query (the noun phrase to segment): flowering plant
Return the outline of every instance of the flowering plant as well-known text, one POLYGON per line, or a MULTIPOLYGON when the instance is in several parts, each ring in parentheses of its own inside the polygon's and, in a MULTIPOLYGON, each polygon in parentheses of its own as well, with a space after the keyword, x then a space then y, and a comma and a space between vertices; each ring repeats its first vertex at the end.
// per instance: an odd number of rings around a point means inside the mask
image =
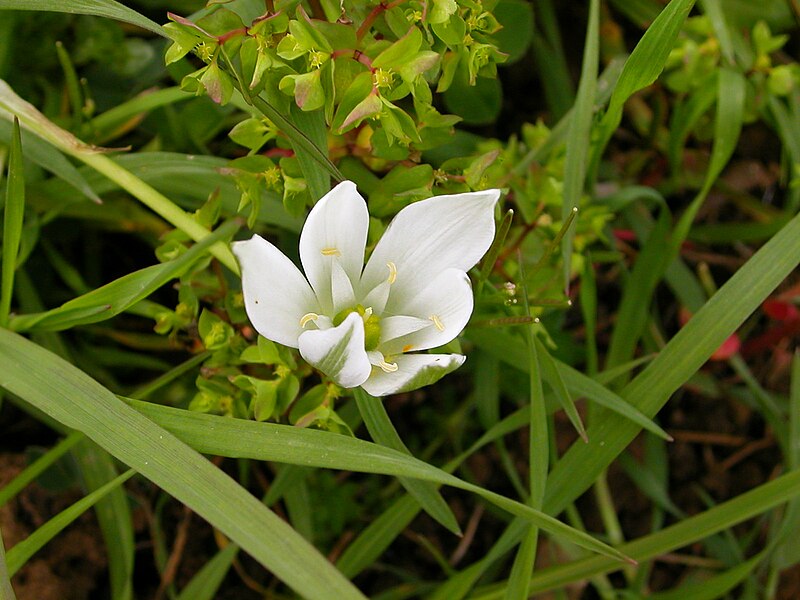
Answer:
POLYGON ((370 395, 379 396, 416 389, 432 383, 462 365, 466 357, 459 354, 415 353, 451 342, 467 324, 473 309, 472 287, 466 273, 486 253, 494 237, 494 207, 501 192, 494 190, 433 197, 404 207, 392 221, 364 266, 369 217, 366 204, 353 183, 345 180, 327 194, 311 209, 300 236, 299 252, 305 275, 278 249, 257 234, 247 241, 234 242, 233 249, 241 265, 245 309, 256 330, 265 338, 298 349, 302 357, 336 383, 347 388, 362 386, 370 395))

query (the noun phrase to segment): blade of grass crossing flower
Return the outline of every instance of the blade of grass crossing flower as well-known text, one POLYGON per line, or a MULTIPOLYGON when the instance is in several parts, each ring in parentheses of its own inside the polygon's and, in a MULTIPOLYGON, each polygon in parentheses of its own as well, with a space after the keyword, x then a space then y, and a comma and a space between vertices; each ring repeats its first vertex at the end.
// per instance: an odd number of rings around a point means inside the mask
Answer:
MULTIPOLYGON (((541 509, 545 491, 549 464, 549 441, 548 421, 541 372, 544 371, 533 323, 525 327, 527 340, 529 376, 529 420, 528 424, 529 436, 528 442, 529 488, 528 504, 535 509, 541 509)), ((534 568, 537 550, 539 530, 534 526, 529 526, 515 557, 505 593, 504 600, 525 600, 528 596, 529 579, 534 568)), ((525 314, 530 316, 530 307, 528 303, 528 290, 524 283, 525 277, 521 255, 518 255, 520 279, 523 283, 523 293, 525 314)))
MULTIPOLYGON (((390 420, 380 399, 372 397, 363 390, 359 388, 353 393, 360 413, 371 436, 375 442, 406 454, 412 455, 400 438, 390 420)), ((419 503, 428 514, 451 532, 460 535, 460 528, 456 519, 450 508, 441 496, 434 485, 430 483, 401 477, 400 482, 419 503)))
POLYGON ((238 222, 230 221, 217 228, 217 230, 176 258, 168 262, 155 265, 133 272, 77 298, 69 301, 60 307, 43 313, 16 316, 10 324, 15 331, 43 330, 61 330, 84 324, 105 320, 123 312, 145 298, 170 281, 181 276, 215 244, 232 236, 239 226, 238 222))
POLYGON ((593 147, 587 178, 592 183, 595 179, 600 159, 608 142, 621 121, 624 103, 636 92, 653 83, 661 72, 672 49, 685 20, 692 8, 695 0, 671 0, 645 32, 626 62, 610 99, 608 108, 599 126, 599 138, 593 147))
POLYGON ((295 103, 291 103, 291 117, 293 122, 309 139, 313 144, 316 152, 310 151, 305 146, 297 144, 295 148, 296 155, 313 201, 316 202, 330 190, 330 175, 325 169, 321 169, 317 154, 322 154, 327 160, 328 156, 327 147, 327 129, 322 109, 311 112, 304 111, 298 108, 295 103))
POLYGON ((323 152, 321 148, 327 148, 326 143, 319 148, 297 125, 260 97, 252 97, 251 99, 254 107, 277 126, 290 140, 295 151, 301 150, 327 172, 337 181, 342 181, 346 179, 328 157, 327 151, 323 152))
POLYGON ((212 463, 115 397, 111 392, 70 364, 22 337, 9 331, 0 329, 0 359, 8 368, 0 370, 0 385, 28 403, 69 427, 80 430, 120 460, 133 468, 211 523, 299 594, 308 598, 326 600, 332 597, 349 600, 364 597, 333 566, 287 524, 212 463))
POLYGON ((16 266, 19 249, 24 218, 25 194, 25 189, 19 121, 15 118, 13 129, 12 141, 9 153, 4 213, 2 251, 2 277, 0 281, 0 328, 8 326, 16 266))
POLYGON ((0 10, 4 9, 59 12, 73 14, 81 14, 105 17, 133 24, 137 26, 167 38, 161 26, 146 17, 114 0, 0 0, 0 10))
POLYGON ((104 496, 134 475, 135 471, 131 469, 116 478, 102 487, 84 497, 42 525, 27 538, 14 546, 8 553, 6 559, 8 571, 12 577, 32 556, 48 542, 104 496))
MULTIPOLYGON (((586 165, 590 142, 598 73, 599 53, 599 0, 591 0, 589 8, 589 20, 586 35, 581 76, 576 98, 572 113, 566 147, 562 209, 562 219, 566 219, 573 209, 578 208, 585 185, 586 165)), ((568 290, 571 274, 571 261, 574 233, 573 229, 566 233, 562 240, 561 248, 563 260, 564 289, 568 290)))
POLYGON ((736 149, 743 122, 746 90, 746 80, 742 73, 732 68, 724 67, 718 71, 717 107, 714 132, 714 143, 710 162, 702 188, 681 217, 673 232, 672 243, 672 252, 676 253, 688 234, 693 220, 711 188, 736 149))
POLYGON ((10 581, 10 577, 7 566, 6 557, 2 535, 2 531, 0 529, 0 600, 16 600, 16 597, 10 581))
MULTIPOLYGON (((688 380, 713 353, 796 267, 800 261, 800 216, 799 214, 747 261, 664 347, 656 358, 632 381, 626 386, 620 395, 647 416, 653 417, 676 390, 688 380)), ((610 464, 639 431, 638 425, 617 415, 609 414, 607 418, 590 426, 588 430, 589 444, 573 445, 557 464, 550 475, 545 506, 548 513, 557 513, 584 491, 601 471, 610 464)))
MULTIPOLYGON (((628 560, 617 551, 589 536, 521 503, 455 477, 406 453, 362 440, 316 430, 304 429, 238 419, 231 419, 160 406, 146 402, 126 400, 138 411, 200 452, 236 458, 247 458, 308 466, 376 473, 416 479, 450 486, 476 494, 498 507, 514 515, 523 517, 524 524, 531 523, 546 531, 587 549, 604 553, 622 560, 628 560), (215 436, 207 435, 210 429, 214 430, 215 436)), ((3 332, 0 330, 0 359, 4 356, 2 349, 3 332)), ((448 469, 456 468, 448 464, 448 469)))
POLYGON ((239 550, 238 545, 230 544, 215 555, 186 585, 177 596, 176 600, 213 600, 216 596, 217 591, 228 572, 239 550))

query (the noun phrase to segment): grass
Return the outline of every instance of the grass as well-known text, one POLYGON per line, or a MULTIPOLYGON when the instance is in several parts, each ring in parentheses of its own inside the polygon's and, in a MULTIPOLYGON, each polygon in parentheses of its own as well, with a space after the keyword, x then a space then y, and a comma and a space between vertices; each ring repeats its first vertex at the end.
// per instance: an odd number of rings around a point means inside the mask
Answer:
MULTIPOLYGON (((0 521, 0 598, 24 597, 24 573, 35 559, 53 560, 66 528, 85 528, 91 507, 108 563, 108 584, 82 593, 91 598, 478 598, 757 598, 791 598, 800 553, 793 535, 800 517, 800 369, 797 265, 800 261, 799 113, 796 25, 788 3, 769 1, 759 22, 743 3, 689 0, 588 3, 585 8, 502 0, 498 14, 532 16, 502 23, 517 39, 511 65, 497 53, 477 74, 503 82, 503 112, 491 125, 471 128, 468 116, 501 106, 497 97, 470 91, 467 61, 446 74, 463 40, 447 38, 450 15, 431 14, 429 50, 408 49, 406 2, 393 7, 345 3, 354 24, 306 26, 301 12, 293 13, 292 36, 326 47, 337 72, 322 85, 322 108, 303 112, 295 102, 312 101, 280 78, 305 66, 298 56, 267 68, 265 85, 249 85, 258 51, 234 24, 256 9, 246 1, 211 10, 198 2, 150 2, 145 15, 117 3, 0 0, 20 34, 0 35, 0 155, 3 213, 0 291, 0 458, 38 451, 14 478, 0 467, 0 502, 18 513, 42 495, 59 500, 23 540, 12 522, 0 521), (370 244, 401 206, 433 194, 502 187, 497 240, 474 273, 475 313, 464 333, 445 350, 468 355, 466 366, 430 387, 382 399, 327 383, 292 350, 257 337, 246 317, 231 241, 259 231, 291 256, 309 206, 345 175, 357 182, 373 211, 370 244), (383 51, 384 65, 402 51, 392 89, 374 87, 386 112, 337 131, 339 105, 358 105, 357 90, 336 88, 383 51), (164 66, 169 39, 201 53, 197 29, 164 28, 168 11, 195 16, 206 32, 223 25, 232 31, 209 64, 190 54, 164 66), (467 123, 435 127, 442 80, 453 75, 467 123), (446 56, 443 69, 403 88, 399 72, 422 51, 446 56), (229 104, 213 103, 191 72, 215 65, 215 94, 231 90, 229 104), (576 21, 586 27, 582 52, 564 44, 576 21), (247 118, 252 136, 243 147, 226 134, 247 118), (26 56, 28 30, 41 36, 39 55, 26 56), (543 95, 527 105, 534 82, 543 95)), ((490 19, 458 5, 452 27, 462 16, 479 41, 491 45, 490 19)), ((339 5, 308 3, 311 17, 335 22, 339 5)))

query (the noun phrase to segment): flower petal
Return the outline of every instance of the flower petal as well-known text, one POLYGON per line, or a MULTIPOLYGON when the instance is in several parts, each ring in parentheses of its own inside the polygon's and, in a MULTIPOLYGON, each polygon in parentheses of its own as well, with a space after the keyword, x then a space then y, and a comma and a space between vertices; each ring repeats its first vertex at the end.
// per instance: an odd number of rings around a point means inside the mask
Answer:
POLYGON ((243 292, 246 312, 255 329, 264 337, 278 343, 295 348, 298 348, 298 339, 303 331, 300 321, 305 314, 319 312, 320 308, 312 289, 297 267, 274 245, 255 234, 250 240, 234 242, 232 248, 241 266, 243 292))
POLYGON ((395 363, 398 368, 393 372, 386 372, 380 368, 374 367, 369 377, 361 386, 370 394, 378 397, 396 393, 411 391, 436 382, 442 377, 460 367, 466 359, 464 355, 452 354, 448 355, 440 354, 410 354, 396 357, 395 363))
POLYGON ((301 233, 299 247, 300 258, 306 275, 320 302, 323 312, 334 314, 331 286, 332 261, 338 260, 353 285, 358 282, 362 271, 369 219, 366 203, 352 182, 346 181, 339 184, 317 202, 309 214, 301 233))
POLYGON ((436 277, 419 293, 411 295, 392 293, 387 311, 392 312, 396 311, 417 319, 425 319, 429 325, 414 332, 408 331, 394 339, 382 336, 380 349, 387 354, 423 350, 443 345, 455 338, 465 327, 473 311, 473 295, 469 279, 464 271, 454 268, 445 270, 436 277))
POLYGON ((386 278, 387 265, 391 263, 396 275, 392 291, 408 287, 418 289, 443 270, 447 268, 457 268, 465 272, 475 265, 488 249, 495 234, 494 207, 500 195, 499 189, 478 192, 438 196, 414 203, 402 209, 390 224, 371 256, 362 277, 360 290, 362 294, 368 292, 386 278))
POLYGON ((339 326, 323 330, 312 330, 304 332, 299 339, 299 348, 301 356, 310 364, 325 374, 338 385, 347 388, 357 387, 363 383, 370 374, 372 368, 364 346, 364 328, 362 316, 354 312, 349 315, 339 326))
MULTIPOLYGON (((429 319, 422 319, 417 317, 401 315, 402 316, 391 316, 382 318, 380 322, 381 333, 379 345, 382 346, 386 343, 426 328, 433 324, 429 319)), ((390 351, 390 353, 397 353, 401 350, 390 351)))

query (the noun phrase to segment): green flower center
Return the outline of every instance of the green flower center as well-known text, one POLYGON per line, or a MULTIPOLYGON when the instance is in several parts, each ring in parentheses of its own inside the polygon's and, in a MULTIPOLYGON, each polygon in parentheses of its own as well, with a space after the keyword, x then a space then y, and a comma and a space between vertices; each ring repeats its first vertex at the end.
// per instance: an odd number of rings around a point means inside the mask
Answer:
POLYGON ((381 330, 380 327, 380 317, 372 313, 372 309, 366 309, 359 304, 354 307, 344 309, 334 316, 333 321, 334 326, 340 325, 351 313, 356 312, 364 319, 365 341, 365 350, 370 351, 377 349, 380 339, 381 330))

